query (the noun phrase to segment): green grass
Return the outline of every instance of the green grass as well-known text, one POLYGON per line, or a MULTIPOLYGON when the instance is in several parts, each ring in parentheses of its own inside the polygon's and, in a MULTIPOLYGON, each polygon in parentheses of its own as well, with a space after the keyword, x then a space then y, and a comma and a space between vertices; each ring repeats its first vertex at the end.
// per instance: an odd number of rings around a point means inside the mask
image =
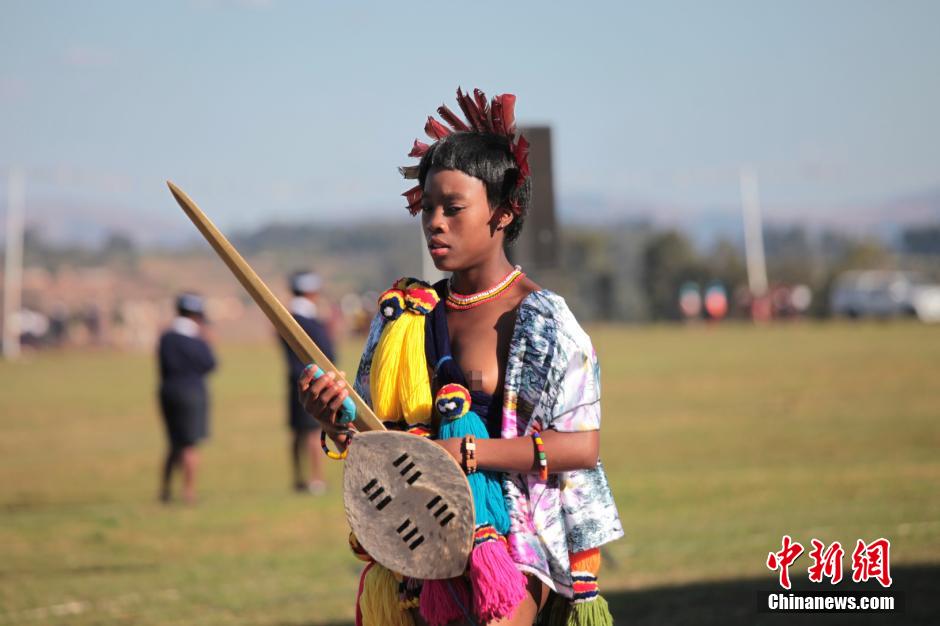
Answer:
MULTIPOLYGON (((602 453, 628 537, 610 546, 601 582, 608 591, 740 578, 773 578, 762 562, 786 532, 807 545, 812 537, 854 545, 855 539, 885 536, 892 540, 892 565, 940 564, 940 329, 916 325, 803 325, 766 326, 591 328, 603 367, 604 417, 602 453)), ((289 492, 280 354, 274 345, 221 347, 221 369, 213 381, 213 436, 204 449, 197 508, 156 504, 157 466, 164 447, 154 396, 155 373, 150 356, 103 352, 31 355, 16 364, 0 363, 0 624, 310 624, 350 621, 358 566, 346 547, 345 521, 339 489, 320 499, 299 497, 289 492)), ((343 366, 353 372, 357 345, 345 345, 343 366)), ((340 485, 341 465, 328 466, 332 485, 340 485)))

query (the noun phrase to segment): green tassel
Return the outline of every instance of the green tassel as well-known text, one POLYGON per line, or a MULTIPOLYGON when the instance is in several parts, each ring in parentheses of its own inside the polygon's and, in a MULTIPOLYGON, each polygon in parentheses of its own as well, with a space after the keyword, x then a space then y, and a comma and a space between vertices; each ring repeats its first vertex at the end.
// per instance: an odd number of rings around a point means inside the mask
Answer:
POLYGON ((607 602, 602 596, 598 595, 592 601, 575 603, 572 608, 567 621, 567 626, 613 626, 613 619, 609 611, 607 602))

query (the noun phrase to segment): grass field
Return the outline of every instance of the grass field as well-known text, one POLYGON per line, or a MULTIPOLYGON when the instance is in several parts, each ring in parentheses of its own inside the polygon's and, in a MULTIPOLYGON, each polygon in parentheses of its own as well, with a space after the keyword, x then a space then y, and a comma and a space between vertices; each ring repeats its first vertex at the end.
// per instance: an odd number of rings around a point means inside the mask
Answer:
MULTIPOLYGON (((763 562, 786 532, 808 546, 812 537, 853 547, 856 538, 889 537, 899 582, 937 587, 940 549, 940 329, 913 324, 829 325, 591 328, 603 368, 604 420, 602 453, 628 536, 609 547, 601 582, 621 623, 752 623, 753 585, 771 590, 776 581, 763 562), (717 596, 730 605, 707 604, 717 596)), ((259 624, 293 626, 350 622, 358 567, 345 545, 346 530, 339 489, 320 499, 289 492, 280 354, 272 344, 220 348, 221 369, 213 379, 213 437, 204 449, 200 504, 193 508, 156 503, 157 464, 164 447, 154 400, 154 367, 149 354, 65 353, 30 356, 17 364, 0 363, 0 624, 259 624)), ((938 607, 912 606, 908 597, 908 615, 940 621, 938 607)), ((343 365, 352 372, 358 345, 345 345, 343 365)), ((334 487, 340 484, 341 464, 328 467, 334 487)), ((805 555, 794 574, 805 573, 805 555)))

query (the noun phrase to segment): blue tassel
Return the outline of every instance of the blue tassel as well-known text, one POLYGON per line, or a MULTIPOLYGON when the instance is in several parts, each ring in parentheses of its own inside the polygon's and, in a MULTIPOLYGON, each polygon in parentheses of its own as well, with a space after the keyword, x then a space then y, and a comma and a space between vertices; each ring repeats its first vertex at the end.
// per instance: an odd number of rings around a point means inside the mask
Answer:
MULTIPOLYGON (((467 435, 472 435, 478 439, 488 439, 489 435, 484 422, 475 412, 469 410, 470 401, 469 394, 463 386, 451 384, 442 388, 438 393, 435 405, 443 419, 438 432, 438 439, 462 438, 467 435)), ((467 476, 473 496, 476 516, 475 521, 476 526, 492 525, 499 534, 504 535, 508 532, 510 520, 502 489, 500 472, 478 471, 467 476)))

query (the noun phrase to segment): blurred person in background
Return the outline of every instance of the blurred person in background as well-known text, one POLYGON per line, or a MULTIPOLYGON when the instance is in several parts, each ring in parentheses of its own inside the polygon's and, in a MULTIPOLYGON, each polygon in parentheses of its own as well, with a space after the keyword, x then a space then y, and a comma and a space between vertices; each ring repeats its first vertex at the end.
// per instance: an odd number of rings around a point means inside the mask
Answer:
MULTIPOLYGON (((319 495, 326 491, 326 484, 324 480, 319 439, 320 423, 305 411, 299 400, 297 392, 297 382, 305 367, 294 354, 286 342, 281 339, 287 364, 288 376, 286 390, 288 413, 288 421, 292 436, 290 449, 295 492, 319 495), (305 478, 303 471, 303 457, 308 459, 309 477, 305 478)), ((293 295, 289 309, 295 320, 330 360, 335 362, 335 354, 329 332, 324 324, 320 321, 317 303, 319 293, 322 287, 322 280, 318 274, 310 271, 297 271, 290 276, 290 287, 293 295)))
POLYGON ((195 293, 181 293, 176 300, 177 316, 159 339, 158 354, 160 376, 159 401, 168 440, 168 450, 162 469, 159 497, 162 502, 170 502, 172 475, 177 468, 181 468, 183 476, 183 500, 190 504, 195 503, 195 486, 198 463, 197 445, 209 435, 209 401, 205 378, 216 366, 216 360, 208 339, 204 299, 195 293))

